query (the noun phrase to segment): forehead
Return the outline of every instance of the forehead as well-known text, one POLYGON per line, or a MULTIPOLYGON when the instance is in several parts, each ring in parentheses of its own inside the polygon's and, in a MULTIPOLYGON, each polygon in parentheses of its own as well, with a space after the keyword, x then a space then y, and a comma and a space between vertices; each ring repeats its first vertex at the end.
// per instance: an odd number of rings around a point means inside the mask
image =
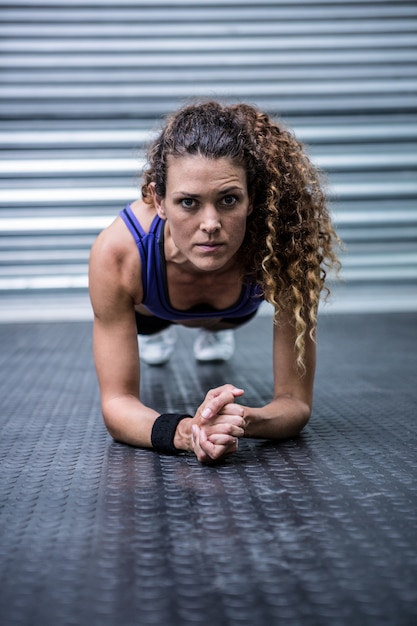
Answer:
POLYGON ((216 185, 223 185, 231 183, 246 187, 246 172, 243 166, 236 163, 231 159, 227 157, 223 157, 214 159, 205 157, 200 155, 194 155, 174 156, 170 155, 167 159, 167 186, 171 187, 182 186, 186 183, 188 187, 199 184, 216 185))

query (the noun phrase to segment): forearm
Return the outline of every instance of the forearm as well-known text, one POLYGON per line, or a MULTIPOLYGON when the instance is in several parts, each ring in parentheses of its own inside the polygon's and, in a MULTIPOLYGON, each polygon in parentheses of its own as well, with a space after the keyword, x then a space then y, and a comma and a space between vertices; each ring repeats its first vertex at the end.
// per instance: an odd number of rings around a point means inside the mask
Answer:
MULTIPOLYGON (((136 447, 152 447, 151 435, 154 424, 160 413, 148 407, 141 402, 134 396, 119 397, 103 402, 102 409, 105 424, 109 433, 116 441, 136 447)), ((191 426, 192 418, 185 418, 178 423, 173 442, 176 449, 181 450, 192 450, 191 426)))
POLYGON ((137 447, 151 447, 151 434, 153 425, 159 414, 154 410, 146 406, 136 397, 125 395, 102 401, 102 411, 105 424, 109 433, 116 441, 137 447))
POLYGON ((291 396, 280 396, 267 405, 258 408, 244 407, 244 417, 246 423, 245 436, 248 437, 274 439, 284 439, 296 436, 302 430, 309 420, 311 413, 311 407, 305 402, 291 396))

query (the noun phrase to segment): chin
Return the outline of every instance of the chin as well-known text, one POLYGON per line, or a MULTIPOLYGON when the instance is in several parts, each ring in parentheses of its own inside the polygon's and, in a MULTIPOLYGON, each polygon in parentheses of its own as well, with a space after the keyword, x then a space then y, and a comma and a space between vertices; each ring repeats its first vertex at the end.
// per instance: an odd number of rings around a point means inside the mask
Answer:
POLYGON ((228 261, 223 260, 207 259, 199 259, 194 262, 192 260, 192 263, 195 269, 201 272, 207 273, 211 272, 215 272, 223 269, 227 265, 228 261))

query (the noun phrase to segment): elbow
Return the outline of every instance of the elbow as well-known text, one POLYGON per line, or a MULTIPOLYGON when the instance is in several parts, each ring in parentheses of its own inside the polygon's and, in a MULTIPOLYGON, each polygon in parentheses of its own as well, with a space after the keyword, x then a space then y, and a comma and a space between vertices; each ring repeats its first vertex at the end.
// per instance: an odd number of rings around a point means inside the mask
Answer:
POLYGON ((298 434, 306 427, 311 417, 312 413, 312 406, 309 404, 303 402, 300 407, 300 411, 298 417, 298 434))
POLYGON ((151 411, 151 415, 145 411, 136 397, 125 395, 110 398, 102 403, 102 414, 105 426, 110 436, 117 442, 139 447, 150 447, 150 434, 155 412, 151 411))
POLYGON ((303 401, 297 400, 295 404, 293 409, 292 414, 288 421, 288 437, 297 437, 304 429, 307 425, 311 417, 312 411, 312 406, 308 403, 303 401))
POLYGON ((103 421, 105 426, 108 433, 114 440, 119 441, 120 441, 120 437, 118 435, 118 430, 116 425, 112 419, 105 415, 104 411, 103 413, 103 421))
POLYGON ((123 438, 122 436, 121 429, 120 418, 118 418, 114 411, 111 410, 110 407, 105 404, 102 404, 102 415, 104 424, 108 433, 115 441, 122 442, 123 438))

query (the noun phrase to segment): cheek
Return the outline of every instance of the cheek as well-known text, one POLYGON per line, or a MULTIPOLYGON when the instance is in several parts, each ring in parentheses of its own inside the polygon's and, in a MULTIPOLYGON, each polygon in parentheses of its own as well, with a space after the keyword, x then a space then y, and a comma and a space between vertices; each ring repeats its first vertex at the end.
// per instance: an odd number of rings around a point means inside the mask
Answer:
POLYGON ((197 228, 190 219, 184 218, 186 219, 176 219, 170 222, 170 230, 174 243, 183 245, 190 241, 197 228))
POLYGON ((232 220, 228 226, 228 230, 230 235, 234 240, 242 242, 245 236, 246 230, 246 219, 241 219, 237 220, 232 220))

